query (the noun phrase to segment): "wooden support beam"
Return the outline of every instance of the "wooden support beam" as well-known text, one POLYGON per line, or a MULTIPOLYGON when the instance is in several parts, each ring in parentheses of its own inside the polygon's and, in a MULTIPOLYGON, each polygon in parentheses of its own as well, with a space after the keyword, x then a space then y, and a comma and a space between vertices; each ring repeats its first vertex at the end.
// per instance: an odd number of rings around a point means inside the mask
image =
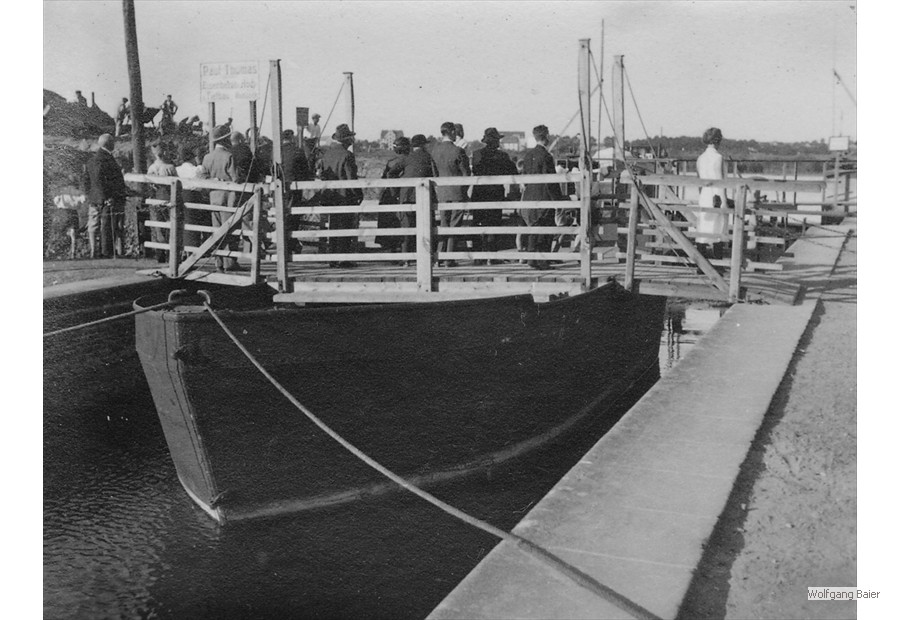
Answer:
MULTIPOLYGON (((277 252, 276 275, 281 292, 290 292, 291 281, 288 277, 289 237, 284 199, 284 188, 282 179, 277 174, 271 186, 274 204, 275 228, 275 241, 277 252)), ((283 171, 283 155, 281 147, 281 138, 283 129, 282 106, 282 90, 280 60, 270 60, 271 88, 270 92, 273 140, 273 164, 276 171, 283 171)))
POLYGON ((580 228, 579 234, 580 242, 580 273, 584 290, 589 290, 591 283, 591 249, 592 245, 591 224, 591 190, 592 160, 590 152, 590 113, 591 109, 590 60, 590 39, 580 39, 579 44, 579 90, 581 118, 581 145, 580 214, 579 218, 580 228))
POLYGON ((171 193, 170 196, 171 207, 169 210, 169 222, 170 226, 169 235, 169 271, 170 277, 174 278, 178 276, 181 256, 183 250, 184 230, 184 213, 185 209, 183 201, 181 183, 176 179, 171 182, 170 189, 171 193))
POLYGON ((208 145, 209 153, 213 152, 215 148, 214 136, 214 132, 216 121, 216 115, 215 102, 211 101, 208 104, 208 125, 207 129, 208 133, 208 145))
POLYGON ((639 214, 639 194, 637 186, 632 183, 629 204, 629 215, 627 233, 626 262, 624 287, 631 292, 634 288, 635 264, 637 244, 637 233, 639 214))
POLYGON ((743 270, 745 240, 744 231, 744 215, 748 188, 744 187, 737 188, 735 203, 735 211, 732 238, 732 246, 731 267, 729 291, 729 301, 733 303, 737 302, 740 296, 741 275, 743 270))
POLYGON ((254 192, 253 203, 252 229, 251 268, 251 279, 255 282, 260 282, 260 273, 261 261, 264 254, 261 246, 264 240, 264 237, 261 230, 262 220, 263 189, 257 188, 254 192))
POLYGON ((434 206, 432 202, 432 182, 426 179, 419 181, 416 187, 416 226, 417 230, 416 237, 416 278, 418 292, 430 292, 434 290, 433 274, 436 246, 434 242, 434 206))

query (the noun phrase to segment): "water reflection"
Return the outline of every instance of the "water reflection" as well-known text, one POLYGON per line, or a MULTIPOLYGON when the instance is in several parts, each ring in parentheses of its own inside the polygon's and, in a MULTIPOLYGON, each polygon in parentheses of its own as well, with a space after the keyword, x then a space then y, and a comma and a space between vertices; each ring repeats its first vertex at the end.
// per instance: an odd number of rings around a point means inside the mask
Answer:
POLYGON ((727 310, 728 306, 720 303, 713 303, 670 299, 667 304, 665 320, 660 351, 660 373, 662 377, 675 366, 697 343, 702 335, 708 332, 716 322, 727 310))

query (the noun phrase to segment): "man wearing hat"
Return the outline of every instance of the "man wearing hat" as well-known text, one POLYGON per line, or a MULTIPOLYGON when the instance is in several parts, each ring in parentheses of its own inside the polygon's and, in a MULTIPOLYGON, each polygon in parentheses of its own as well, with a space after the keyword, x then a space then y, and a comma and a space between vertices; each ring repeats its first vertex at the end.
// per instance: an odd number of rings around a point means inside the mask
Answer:
POLYGON ((87 228, 91 259, 96 257, 96 234, 100 234, 100 254, 102 258, 113 258, 116 233, 122 234, 121 226, 124 222, 124 211, 125 199, 130 195, 139 195, 126 186, 122 171, 113 155, 115 139, 109 134, 103 134, 98 139, 98 150, 85 166, 82 182, 89 206, 87 228), (116 217, 120 211, 123 218, 116 217))
MULTIPOLYGON (((485 131, 481 141, 485 144, 484 148, 475 151, 472 160, 472 171, 474 176, 489 175, 516 175, 518 171, 507 153, 500 149, 500 141, 503 136, 493 127, 488 127, 485 131)), ((505 185, 475 185, 472 191, 472 202, 494 202, 507 200, 505 185)), ((502 222, 502 209, 472 209, 473 226, 500 226, 502 222)), ((495 252, 499 249, 496 244, 496 237, 492 234, 477 236, 473 241, 474 250, 495 252)), ((485 260, 476 260, 476 264, 484 264, 485 260)))
MULTIPOLYGON (((353 144, 355 134, 347 124, 340 124, 332 136, 333 141, 325 150, 322 157, 322 180, 356 180, 358 172, 355 156, 348 148, 353 144)), ((324 204, 339 205, 358 205, 362 202, 363 194, 361 188, 342 188, 323 191, 324 204)), ((352 253, 355 247, 356 237, 330 237, 328 243, 328 253, 352 253)), ((356 228, 357 216, 352 214, 330 214, 329 219, 329 230, 356 228)), ((352 267, 356 264, 345 260, 338 263, 330 263, 330 266, 352 267)))
MULTIPOLYGON (((523 174, 556 174, 555 162, 547 147, 549 143, 549 129, 544 125, 539 125, 533 128, 533 135, 537 143, 536 147, 525 154, 523 174)), ((525 185, 522 201, 551 201, 564 200, 558 183, 534 183, 525 185)), ((554 226, 554 209, 520 209, 519 214, 528 226, 554 226)), ((551 251, 552 235, 525 235, 526 252, 547 252, 551 251)), ((551 268, 546 260, 529 259, 528 263, 533 269, 544 270, 551 268)))
MULTIPOLYGON (((230 137, 231 133, 228 127, 222 125, 215 128, 213 133, 214 149, 204 157, 202 165, 211 179, 228 182, 237 182, 238 174, 233 157, 230 137)), ((237 201, 235 192, 220 190, 210 190, 210 205, 219 206, 235 207, 237 201)), ((216 256, 215 262, 218 272, 240 270, 235 258, 231 257, 224 259, 220 256, 216 256)), ((230 218, 230 212, 212 211, 211 216, 213 226, 220 227, 230 218)), ((228 235, 222 249, 237 251, 237 244, 232 235, 228 235)))
MULTIPOLYGON (((446 122, 441 125, 441 141, 434 146, 431 153, 438 176, 446 177, 451 176, 471 176, 468 157, 463 149, 454 144, 457 137, 456 128, 454 122, 446 122)), ((440 202, 466 202, 468 197, 468 187, 461 185, 441 186, 437 188, 437 196, 440 202)), ((464 209, 440 212, 440 226, 460 227, 465 214, 464 209)), ((438 246, 438 252, 454 252, 455 237, 448 235, 449 239, 440 239, 438 246)), ((449 260, 444 262, 443 266, 451 267, 456 266, 456 261, 449 260)))
POLYGON ((320 116, 318 113, 314 113, 311 118, 312 122, 305 127, 306 139, 315 141, 315 146, 318 146, 321 138, 322 130, 321 126, 319 124, 320 116))

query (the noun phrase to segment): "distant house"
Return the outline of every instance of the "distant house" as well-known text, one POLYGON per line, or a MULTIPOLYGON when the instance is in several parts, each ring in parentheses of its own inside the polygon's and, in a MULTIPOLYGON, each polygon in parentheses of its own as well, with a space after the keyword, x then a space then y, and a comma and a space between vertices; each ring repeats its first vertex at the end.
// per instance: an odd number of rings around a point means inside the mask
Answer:
POLYGON ((402 130, 382 130, 379 141, 380 146, 385 149, 392 149, 396 140, 404 135, 402 130))
POLYGON ((505 131, 501 130, 499 133, 504 136, 501 140, 501 148, 504 150, 514 152, 519 152, 523 150, 527 147, 526 142, 526 133, 523 131, 505 131))

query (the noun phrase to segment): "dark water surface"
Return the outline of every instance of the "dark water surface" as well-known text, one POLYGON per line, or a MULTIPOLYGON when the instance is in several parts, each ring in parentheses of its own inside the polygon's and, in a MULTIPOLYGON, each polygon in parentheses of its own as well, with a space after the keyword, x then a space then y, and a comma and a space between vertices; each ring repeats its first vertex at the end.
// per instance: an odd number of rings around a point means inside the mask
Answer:
MULTIPOLYGON (((44 389, 44 616, 48 618, 424 618, 495 545, 498 539, 465 525, 406 492, 357 505, 220 528, 189 500, 177 479, 148 391, 136 380, 132 399, 102 409, 103 384, 79 386, 79 394, 44 389)), ((501 528, 511 529, 605 431, 599 427, 549 448, 530 462, 435 490, 436 496, 501 528)), ((660 371, 664 374, 721 315, 723 308, 670 303, 660 349, 660 371)), ((650 386, 644 385, 617 404, 614 420, 650 386)))

